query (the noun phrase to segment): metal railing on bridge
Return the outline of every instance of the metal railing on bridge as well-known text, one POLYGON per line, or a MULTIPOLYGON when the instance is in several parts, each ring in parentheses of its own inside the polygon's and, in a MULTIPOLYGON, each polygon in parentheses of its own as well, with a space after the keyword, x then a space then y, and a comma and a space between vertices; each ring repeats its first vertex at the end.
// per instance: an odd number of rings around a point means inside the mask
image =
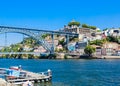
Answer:
MULTIPOLYGON (((1 55, 5 54, 3 55, 10 54, 29 54, 40 55, 42 53, 38 52, 0 52, 0 56, 1 55)), ((47 53, 46 52, 46 54, 47 54, 47 53)))

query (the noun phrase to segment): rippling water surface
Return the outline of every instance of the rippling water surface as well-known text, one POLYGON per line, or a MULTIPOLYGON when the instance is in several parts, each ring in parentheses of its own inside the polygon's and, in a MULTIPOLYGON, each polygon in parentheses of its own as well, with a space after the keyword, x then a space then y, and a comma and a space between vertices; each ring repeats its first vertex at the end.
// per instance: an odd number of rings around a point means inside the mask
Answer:
POLYGON ((53 78, 51 83, 44 83, 38 84, 35 86, 120 86, 120 61, 119 59, 113 60, 100 59, 99 61, 98 59, 96 60, 62 60, 28 60, 10 59, 0 59, 0 67, 4 67, 8 68, 9 66, 18 65, 22 65, 22 67, 23 69, 35 72, 40 72, 45 71, 49 69, 51 69, 53 73, 53 78))

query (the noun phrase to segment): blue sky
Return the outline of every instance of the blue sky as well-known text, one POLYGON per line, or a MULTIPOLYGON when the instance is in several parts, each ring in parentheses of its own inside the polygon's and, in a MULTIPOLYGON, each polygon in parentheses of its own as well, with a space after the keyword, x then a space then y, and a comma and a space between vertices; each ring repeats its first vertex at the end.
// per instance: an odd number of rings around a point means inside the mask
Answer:
MULTIPOLYGON (((81 23, 85 23, 87 24, 96 26, 102 29, 107 28, 116 27, 120 27, 120 8, 119 3, 120 5, 120 0, 0 0, 0 25, 8 26, 23 27, 34 28, 48 30, 54 30, 62 28, 65 25, 73 19, 80 22, 81 23)), ((14 37, 14 39, 17 41, 15 42, 20 41, 14 37)), ((11 37, 13 36, 9 35, 10 38, 13 38, 11 37)))

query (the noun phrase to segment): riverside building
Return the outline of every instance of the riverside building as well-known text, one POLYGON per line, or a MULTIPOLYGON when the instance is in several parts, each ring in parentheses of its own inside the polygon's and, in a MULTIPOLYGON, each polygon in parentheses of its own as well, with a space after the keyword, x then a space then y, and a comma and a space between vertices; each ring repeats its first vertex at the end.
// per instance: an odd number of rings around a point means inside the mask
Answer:
POLYGON ((69 25, 64 25, 64 29, 63 27, 62 31, 67 32, 75 33, 79 34, 79 40, 82 41, 83 41, 84 38, 87 38, 88 40, 92 40, 90 39, 94 36, 92 36, 93 33, 96 34, 96 30, 94 30, 89 28, 79 27, 81 26, 74 24, 79 22, 77 22, 73 20, 74 21, 69 22, 73 24, 74 25, 71 25, 67 24, 69 25))

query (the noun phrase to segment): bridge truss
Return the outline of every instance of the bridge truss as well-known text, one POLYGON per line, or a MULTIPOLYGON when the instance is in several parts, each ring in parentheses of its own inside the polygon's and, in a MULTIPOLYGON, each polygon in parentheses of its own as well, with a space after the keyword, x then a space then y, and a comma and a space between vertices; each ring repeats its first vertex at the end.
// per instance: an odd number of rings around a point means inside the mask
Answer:
POLYGON ((0 34, 3 33, 18 33, 26 35, 30 37, 31 37, 39 42, 48 52, 53 53, 54 53, 54 35, 58 34, 59 35, 65 35, 66 37, 67 44, 69 41, 69 37, 72 36, 77 36, 78 38, 78 34, 66 32, 60 31, 52 31, 44 30, 34 29, 24 28, 12 27, 0 26, 0 34), (52 39, 52 45, 50 45, 42 36, 45 34, 50 34, 52 39))

